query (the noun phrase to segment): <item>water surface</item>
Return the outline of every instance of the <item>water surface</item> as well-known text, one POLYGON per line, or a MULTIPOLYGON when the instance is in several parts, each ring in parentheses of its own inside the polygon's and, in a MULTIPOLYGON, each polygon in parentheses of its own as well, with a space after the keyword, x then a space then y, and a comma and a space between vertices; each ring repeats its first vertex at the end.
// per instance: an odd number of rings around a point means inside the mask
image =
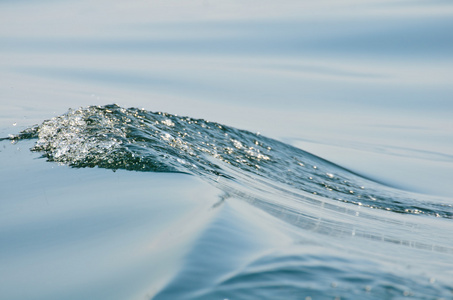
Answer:
POLYGON ((5 299, 448 299, 452 297, 453 246, 451 237, 453 158, 452 54, 453 7, 448 1, 286 1, 282 2, 232 1, 225 3, 206 1, 163 2, 73 1, 0 1, 0 138, 0 176, 2 191, 0 203, 0 288, 5 299))

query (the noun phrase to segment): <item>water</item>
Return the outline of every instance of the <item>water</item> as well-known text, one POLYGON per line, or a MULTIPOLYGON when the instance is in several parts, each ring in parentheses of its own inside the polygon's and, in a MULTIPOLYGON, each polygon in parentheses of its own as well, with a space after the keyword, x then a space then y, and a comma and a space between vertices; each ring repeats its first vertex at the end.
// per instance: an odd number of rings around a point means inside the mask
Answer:
POLYGON ((2 299, 449 299, 453 297, 452 191, 453 166, 452 79, 452 4, 441 1, 404 1, 240 2, 216 3, 208 1, 173 3, 58 1, 4 1, 0 3, 0 92, 0 180, 2 187, 0 206, 0 266, 2 299))
POLYGON ((238 182, 267 193, 274 192, 269 189, 274 185, 275 193, 289 193, 289 188, 344 202, 401 213, 425 214, 453 219, 453 209, 452 205, 434 200, 425 200, 426 196, 416 199, 367 180, 329 162, 286 144, 255 134, 216 123, 187 117, 180 117, 165 113, 154 113, 141 109, 130 108, 126 109, 113 104, 101 107, 91 107, 72 110, 65 114, 47 121, 40 125, 25 130, 17 136, 10 137, 11 141, 38 138, 37 144, 30 150, 42 152, 48 160, 79 168, 88 167, 98 167, 116 170, 123 169, 135 171, 182 172, 199 176, 208 181, 214 181, 226 192, 238 193, 234 185, 238 182))

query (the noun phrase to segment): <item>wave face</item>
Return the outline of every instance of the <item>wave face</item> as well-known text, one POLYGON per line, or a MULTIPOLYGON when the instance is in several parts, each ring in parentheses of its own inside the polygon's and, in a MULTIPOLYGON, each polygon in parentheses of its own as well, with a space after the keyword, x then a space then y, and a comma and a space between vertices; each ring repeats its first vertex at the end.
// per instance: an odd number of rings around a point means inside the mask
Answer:
POLYGON ((323 159, 287 144, 247 131, 204 120, 135 108, 123 108, 116 105, 92 106, 69 111, 64 114, 45 121, 39 125, 28 129, 13 137, 13 140, 39 138, 32 150, 41 152, 48 160, 78 168, 94 167, 140 171, 169 172, 180 172, 192 174, 217 185, 228 193, 250 198, 250 190, 267 193, 274 192, 289 194, 298 197, 322 197, 348 203, 400 213, 413 214, 424 214, 438 217, 453 218, 452 206, 428 200, 420 199, 411 194, 396 190, 360 176, 323 159), (242 191, 247 186, 247 192, 242 191))

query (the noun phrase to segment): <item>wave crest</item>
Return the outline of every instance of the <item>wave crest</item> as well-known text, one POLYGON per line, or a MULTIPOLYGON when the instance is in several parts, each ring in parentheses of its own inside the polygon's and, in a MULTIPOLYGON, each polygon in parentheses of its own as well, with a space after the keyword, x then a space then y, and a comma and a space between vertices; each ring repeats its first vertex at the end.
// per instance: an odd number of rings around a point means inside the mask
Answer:
POLYGON ((121 169, 138 171, 181 172, 196 175, 211 182, 217 182, 219 177, 227 179, 221 186, 227 191, 238 190, 238 186, 249 186, 262 191, 276 190, 290 194, 294 190, 301 191, 307 195, 316 195, 339 201, 402 213, 425 214, 450 218, 453 216, 451 206, 420 201, 400 194, 399 192, 362 177, 323 159, 287 144, 247 131, 237 129, 214 122, 133 108, 123 108, 117 105, 93 106, 71 110, 64 114, 45 121, 39 125, 24 131, 12 139, 22 139, 39 138, 32 150, 40 152, 49 160, 79 168, 84 167, 98 167, 116 170, 121 169))

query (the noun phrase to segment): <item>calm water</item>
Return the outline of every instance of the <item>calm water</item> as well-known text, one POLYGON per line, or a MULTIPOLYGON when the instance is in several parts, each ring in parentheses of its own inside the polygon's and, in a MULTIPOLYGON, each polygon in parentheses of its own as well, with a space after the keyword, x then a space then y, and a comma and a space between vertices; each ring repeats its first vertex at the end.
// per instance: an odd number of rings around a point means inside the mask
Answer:
POLYGON ((252 1, 220 3, 208 1, 161 2, 77 1, 0 1, 0 139, 0 253, 1 299, 420 299, 453 299, 453 194, 450 187, 453 176, 453 5, 446 1, 286 1, 277 3, 252 1))

